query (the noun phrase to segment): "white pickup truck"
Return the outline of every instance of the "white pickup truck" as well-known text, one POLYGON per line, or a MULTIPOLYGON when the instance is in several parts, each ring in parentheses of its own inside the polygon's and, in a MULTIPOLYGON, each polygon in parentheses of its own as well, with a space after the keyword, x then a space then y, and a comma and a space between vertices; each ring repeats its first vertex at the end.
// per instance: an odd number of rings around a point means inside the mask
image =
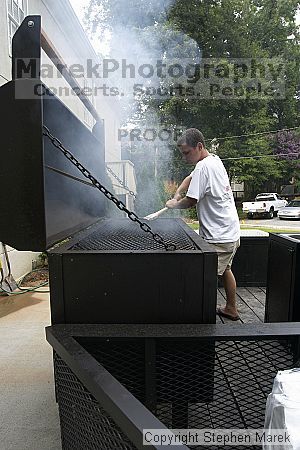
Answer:
POLYGON ((273 218, 277 213, 279 209, 284 207, 287 205, 287 201, 281 198, 278 194, 274 193, 262 193, 257 195, 254 202, 243 202, 243 211, 247 213, 247 218, 254 218, 255 215, 264 215, 269 218, 273 218))

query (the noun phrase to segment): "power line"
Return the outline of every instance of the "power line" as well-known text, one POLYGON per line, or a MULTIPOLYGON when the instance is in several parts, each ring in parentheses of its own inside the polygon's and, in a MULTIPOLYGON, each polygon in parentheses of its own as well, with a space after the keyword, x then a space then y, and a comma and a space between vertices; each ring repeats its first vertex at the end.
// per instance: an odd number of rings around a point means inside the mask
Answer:
MULTIPOLYGON (((240 135, 231 136, 223 137, 216 137, 212 139, 204 139, 208 142, 216 141, 225 140, 237 139, 245 137, 254 136, 265 135, 274 134, 285 131, 291 131, 295 130, 300 129, 300 125, 296 127, 287 128, 276 130, 274 130, 256 133, 252 133, 240 135)), ((129 150, 127 151, 132 155, 139 155, 138 150, 137 152, 133 152, 129 150)), ((160 159, 160 161, 167 161, 167 159, 160 159)), ((150 160, 153 158, 147 158, 150 160)), ((175 146, 175 141, 174 144, 175 146)), ((273 155, 276 156, 278 155, 273 155)))
POLYGON ((248 159, 259 158, 263 158, 270 157, 272 158, 288 156, 299 156, 300 152, 296 152, 292 153, 280 153, 272 155, 271 154, 265 155, 257 155, 249 156, 235 157, 223 158, 219 158, 223 161, 232 160, 248 159))
POLYGON ((292 131, 300 128, 300 126, 296 126, 298 127, 287 128, 276 130, 267 131, 263 132, 253 133, 239 135, 231 136, 220 137, 211 139, 207 139, 208 142, 210 142, 214 140, 219 141, 219 140, 223 140, 238 139, 238 138, 254 136, 270 134, 275 134, 284 131, 292 131))
MULTIPOLYGON (((270 157, 274 158, 288 156, 293 157, 291 156, 296 156, 300 155, 300 152, 295 152, 291 153, 284 153, 272 154, 258 155, 246 156, 236 157, 220 158, 222 161, 231 160, 247 159, 260 158, 265 158, 270 157)), ((170 163, 175 161, 173 160, 172 162, 172 157, 168 158, 159 158, 159 162, 168 162, 170 163)), ((154 164, 154 159, 152 158, 142 158, 142 162, 147 161, 153 161, 154 164)), ((176 161, 178 162, 182 161, 182 158, 179 157, 176 161)), ((193 165, 194 167, 194 164, 189 164, 185 163, 185 165, 193 165)))
MULTIPOLYGON (((296 126, 298 127, 287 128, 276 130, 267 131, 263 132, 246 134, 233 136, 215 138, 206 140, 209 141, 207 142, 222 140, 243 138, 242 137, 254 136, 270 134, 274 134, 285 131, 290 131, 300 129, 300 126, 296 126)), ((272 155, 268 154, 269 155, 260 155, 246 156, 236 157, 220 158, 222 161, 237 160, 247 159, 264 158, 270 157, 273 158, 288 156, 293 157, 291 156, 296 156, 298 157, 300 153, 299 152, 296 152, 292 153, 280 153, 272 155)), ((170 158, 164 159, 159 159, 160 162, 171 162, 171 156, 170 158)), ((152 160, 152 158, 147 158, 147 161, 148 160, 152 160)))

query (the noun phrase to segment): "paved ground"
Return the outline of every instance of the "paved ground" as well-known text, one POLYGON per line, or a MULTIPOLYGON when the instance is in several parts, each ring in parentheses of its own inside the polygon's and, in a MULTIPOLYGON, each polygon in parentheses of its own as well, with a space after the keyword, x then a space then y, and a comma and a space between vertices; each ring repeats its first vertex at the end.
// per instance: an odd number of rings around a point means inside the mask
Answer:
POLYGON ((281 220, 277 217, 273 219, 257 218, 259 219, 246 219, 240 222, 243 224, 256 227, 257 226, 261 226, 269 228, 278 228, 283 229, 287 228, 288 229, 292 229, 296 231, 300 231, 300 220, 281 220))
POLYGON ((54 394, 52 359, 52 351, 45 339, 45 327, 50 323, 49 300, 49 293, 32 293, 19 296, 9 297, 0 297, 0 434, 0 450, 61 450, 58 412, 54 394))

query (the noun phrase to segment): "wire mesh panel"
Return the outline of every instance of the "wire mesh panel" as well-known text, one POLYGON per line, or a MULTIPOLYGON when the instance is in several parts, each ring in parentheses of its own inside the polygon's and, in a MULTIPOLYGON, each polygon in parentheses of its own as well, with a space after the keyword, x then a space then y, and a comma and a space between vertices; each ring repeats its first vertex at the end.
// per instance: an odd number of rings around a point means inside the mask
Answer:
MULTIPOLYGON (((99 224, 95 231, 92 232, 80 240, 74 245, 67 250, 146 250, 161 250, 165 248, 161 243, 157 242, 137 225, 129 220, 123 219, 107 219, 99 224)), ((174 243, 178 250, 192 250, 197 249, 196 245, 176 222, 175 220, 157 220, 149 223, 154 233, 159 233, 168 244, 174 243)))
MULTIPOLYGON (((90 353, 116 378, 134 395, 152 411, 163 424, 169 428, 227 428, 263 428, 266 400, 278 370, 283 370, 299 366, 298 338, 294 337, 262 340, 258 337, 254 339, 241 338, 229 340, 212 338, 208 339, 167 339, 163 338, 149 339, 114 339, 78 338, 79 343, 90 353)), ((218 449, 218 445, 211 448, 218 449)))
POLYGON ((109 450, 133 450, 136 448, 119 428, 113 420, 83 385, 59 356, 55 353, 54 361, 57 401, 58 401, 61 427, 62 444, 63 450, 98 450, 102 449, 109 450))
POLYGON ((98 361, 122 384, 139 400, 144 403, 145 401, 145 340, 141 339, 100 339, 95 341, 95 338, 81 338, 83 339, 78 339, 82 346, 98 361))

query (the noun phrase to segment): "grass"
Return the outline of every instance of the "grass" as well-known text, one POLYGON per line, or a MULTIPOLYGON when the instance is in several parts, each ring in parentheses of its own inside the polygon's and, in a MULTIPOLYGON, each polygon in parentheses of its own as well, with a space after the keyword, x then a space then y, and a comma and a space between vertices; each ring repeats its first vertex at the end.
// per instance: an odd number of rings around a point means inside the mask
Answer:
POLYGON ((259 230, 264 231, 270 233, 299 233, 300 231, 294 228, 286 229, 282 228, 282 229, 275 228, 271 228, 260 226, 250 227, 246 225, 241 225, 241 229, 246 230, 259 230))
POLYGON ((247 217, 247 213, 245 212, 243 212, 242 207, 237 207, 237 209, 238 215, 240 220, 246 219, 247 217))
MULTIPOLYGON (((241 229, 246 230, 259 230, 264 231, 270 233, 299 233, 299 230, 295 229, 291 229, 283 228, 278 229, 270 228, 262 226, 249 227, 248 225, 241 225, 241 229)), ((193 229, 193 230, 197 230, 199 227, 198 223, 188 223, 189 227, 193 229)))
POLYGON ((197 223, 188 223, 189 227, 193 229, 194 230, 198 230, 199 228, 199 224, 197 223))

